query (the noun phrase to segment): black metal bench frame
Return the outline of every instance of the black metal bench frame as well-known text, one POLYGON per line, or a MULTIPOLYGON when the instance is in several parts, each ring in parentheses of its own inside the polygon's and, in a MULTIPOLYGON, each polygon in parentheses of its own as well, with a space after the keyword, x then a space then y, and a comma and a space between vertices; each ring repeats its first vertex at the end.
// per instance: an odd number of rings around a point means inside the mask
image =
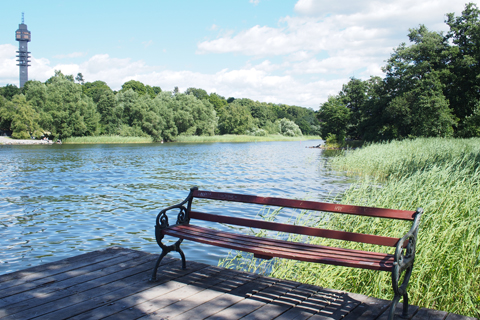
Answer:
POLYGON ((423 209, 419 208, 415 211, 397 210, 287 199, 205 191, 201 191, 194 186, 185 200, 178 204, 164 209, 157 215, 155 229, 156 240, 162 251, 156 263, 152 274, 151 281, 155 281, 158 268, 162 259, 170 252, 175 251, 180 254, 182 261, 182 268, 186 269, 186 262, 185 255, 180 247, 181 243, 185 239, 222 247, 253 253, 256 258, 269 259, 275 257, 343 266, 386 271, 390 271, 392 275, 392 286, 394 295, 389 314, 389 320, 393 319, 396 306, 403 296, 403 308, 402 317, 408 317, 408 298, 407 287, 412 273, 415 255, 418 230, 423 209), (199 198, 235 202, 239 202, 329 212, 412 221, 412 225, 409 231, 401 238, 397 238, 308 227, 258 220, 203 213, 191 210, 193 198, 199 198), (395 247, 395 254, 389 254, 300 243, 252 236, 220 231, 214 229, 201 227, 190 224, 192 219, 298 234, 395 247), (169 224, 167 211, 178 209, 177 219, 174 225, 169 224), (161 243, 165 235, 179 237, 178 241, 171 245, 161 243), (400 284, 402 273, 403 279, 400 284))

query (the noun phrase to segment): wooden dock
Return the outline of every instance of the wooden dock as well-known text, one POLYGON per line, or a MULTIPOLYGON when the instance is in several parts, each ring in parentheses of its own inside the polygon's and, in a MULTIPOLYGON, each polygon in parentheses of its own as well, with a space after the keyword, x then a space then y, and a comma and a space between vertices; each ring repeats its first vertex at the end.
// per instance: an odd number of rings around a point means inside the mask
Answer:
MULTIPOLYGON (((187 270, 182 270, 179 260, 166 257, 159 269, 157 282, 148 282, 157 255, 116 247, 80 255, 55 262, 0 276, 0 319, 169 319, 283 319, 287 320, 298 319, 326 320, 341 319, 387 319, 387 312, 390 302, 370 297, 283 280, 187 261, 187 270)), ((455 320, 475 319, 454 314, 410 306, 410 320, 428 319, 455 320)))

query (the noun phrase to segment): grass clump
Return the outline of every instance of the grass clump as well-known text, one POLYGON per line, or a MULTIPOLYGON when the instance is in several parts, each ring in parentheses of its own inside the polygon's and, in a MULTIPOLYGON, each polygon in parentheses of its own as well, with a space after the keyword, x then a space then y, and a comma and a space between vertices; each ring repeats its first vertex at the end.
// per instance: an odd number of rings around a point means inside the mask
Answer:
MULTIPOLYGON (((342 195, 341 202, 347 204, 409 210, 423 207, 425 211, 420 227, 414 271, 408 289, 411 304, 476 317, 480 316, 480 139, 449 139, 432 138, 373 144, 361 149, 347 152, 346 156, 333 159, 333 167, 364 175, 362 179, 353 185, 342 195)), ((277 259, 270 267, 272 276, 363 294, 389 300, 393 298, 391 273, 277 259)), ((400 236, 408 230, 410 224, 399 221, 379 221, 388 219, 368 218, 331 214, 328 219, 312 219, 310 214, 299 218, 308 225, 369 234, 400 236)), ((357 249, 368 250, 371 246, 345 242, 341 246, 357 249)), ((337 241, 316 238, 309 241, 320 244, 337 245, 337 241)), ((384 248, 388 252, 393 253, 393 248, 384 248)), ((252 259, 251 265, 259 264, 252 259)))
POLYGON ((68 144, 117 144, 140 143, 152 143, 153 139, 150 137, 126 137, 114 135, 104 135, 100 136, 95 136, 75 137, 71 137, 66 139, 61 143, 68 144))
POLYGON ((246 135, 242 135, 224 134, 226 135, 202 136, 178 136, 175 140, 175 142, 186 143, 196 143, 229 142, 253 142, 276 141, 299 141, 321 139, 321 137, 317 136, 298 136, 294 137, 279 135, 281 134, 273 135, 260 136, 246 135))

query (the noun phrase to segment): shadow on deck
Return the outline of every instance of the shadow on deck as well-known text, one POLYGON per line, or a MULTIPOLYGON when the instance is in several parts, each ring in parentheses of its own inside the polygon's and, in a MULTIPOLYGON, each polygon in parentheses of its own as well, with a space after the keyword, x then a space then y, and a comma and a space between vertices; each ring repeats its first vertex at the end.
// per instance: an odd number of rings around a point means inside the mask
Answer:
MULTIPOLYGON (((156 282, 148 282, 157 255, 117 247, 113 247, 0 276, 0 319, 169 319, 283 319, 287 320, 296 319, 347 319, 386 319, 390 301, 289 281, 271 278, 251 273, 241 272, 189 261, 187 270, 182 270, 180 261, 166 257, 162 262, 156 282)), ((409 312, 411 320, 426 319, 456 320, 474 319, 445 312, 409 306, 409 312)), ((396 310, 401 314, 401 303, 396 310)))

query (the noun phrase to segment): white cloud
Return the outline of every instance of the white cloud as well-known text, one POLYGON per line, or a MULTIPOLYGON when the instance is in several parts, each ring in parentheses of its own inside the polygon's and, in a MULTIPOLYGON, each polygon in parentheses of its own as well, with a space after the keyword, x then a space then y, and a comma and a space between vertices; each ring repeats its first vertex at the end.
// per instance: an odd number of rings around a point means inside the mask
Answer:
POLYGON ((10 84, 14 84, 18 86, 19 84, 19 70, 16 64, 16 51, 18 48, 10 44, 4 44, 0 46, 0 78, 3 85, 10 84))
POLYGON ((249 2, 254 4, 254 6, 258 5, 260 1, 261 0, 249 0, 249 2))

